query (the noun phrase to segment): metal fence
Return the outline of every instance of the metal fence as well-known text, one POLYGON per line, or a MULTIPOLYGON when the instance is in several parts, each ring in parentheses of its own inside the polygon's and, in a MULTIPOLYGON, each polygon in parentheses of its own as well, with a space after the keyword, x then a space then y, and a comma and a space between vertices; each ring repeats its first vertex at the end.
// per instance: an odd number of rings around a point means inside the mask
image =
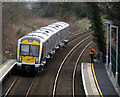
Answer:
MULTIPOLYGON (((115 77, 116 69, 116 51, 112 45, 111 50, 111 56, 112 66, 112 70, 115 77)), ((118 83, 120 86, 120 54, 118 54, 118 83)))

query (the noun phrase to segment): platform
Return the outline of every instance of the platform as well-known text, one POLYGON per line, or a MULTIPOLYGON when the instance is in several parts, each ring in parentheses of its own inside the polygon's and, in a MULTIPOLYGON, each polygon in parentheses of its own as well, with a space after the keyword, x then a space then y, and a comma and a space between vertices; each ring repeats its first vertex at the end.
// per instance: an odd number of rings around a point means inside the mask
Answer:
POLYGON ((3 64, 5 65, 1 67, 3 68, 0 68, 0 81, 1 83, 3 79, 4 80, 5 77, 11 70, 15 65, 16 64, 16 60, 9 60, 9 62, 8 60, 6 64, 3 64))
POLYGON ((1 69, 3 65, 4 67, 4 63, 5 64, 10 60, 5 60, 1 59, 3 60, 0 59, 0 67, 1 69))
POLYGON ((114 87, 108 75, 104 65, 103 63, 93 63, 95 64, 87 63, 82 63, 81 67, 83 84, 86 96, 91 96, 89 95, 96 96, 96 95, 99 96, 103 97, 106 96, 110 96, 119 97, 119 96, 114 87))

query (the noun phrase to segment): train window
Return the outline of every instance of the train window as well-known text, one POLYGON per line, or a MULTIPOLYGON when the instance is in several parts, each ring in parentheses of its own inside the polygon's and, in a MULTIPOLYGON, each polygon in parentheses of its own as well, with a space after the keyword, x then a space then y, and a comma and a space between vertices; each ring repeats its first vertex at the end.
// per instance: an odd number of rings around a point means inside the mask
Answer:
POLYGON ((39 55, 39 46, 37 45, 31 45, 30 48, 30 56, 33 56, 38 57, 39 55))
POLYGON ((29 45, 23 44, 21 44, 20 49, 20 53, 21 57, 23 55, 29 55, 29 45))
POLYGON ((21 44, 20 49, 20 55, 23 56, 29 56, 38 57, 39 55, 39 45, 31 45, 25 44, 21 44))

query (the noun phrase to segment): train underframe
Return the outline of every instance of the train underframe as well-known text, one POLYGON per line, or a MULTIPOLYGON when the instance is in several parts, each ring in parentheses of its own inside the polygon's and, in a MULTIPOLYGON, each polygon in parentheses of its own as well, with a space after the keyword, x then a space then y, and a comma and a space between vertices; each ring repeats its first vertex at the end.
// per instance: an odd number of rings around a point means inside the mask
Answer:
POLYGON ((21 72, 36 72, 36 73, 42 69, 44 67, 40 64, 31 65, 27 64, 17 63, 17 65, 16 69, 21 72))

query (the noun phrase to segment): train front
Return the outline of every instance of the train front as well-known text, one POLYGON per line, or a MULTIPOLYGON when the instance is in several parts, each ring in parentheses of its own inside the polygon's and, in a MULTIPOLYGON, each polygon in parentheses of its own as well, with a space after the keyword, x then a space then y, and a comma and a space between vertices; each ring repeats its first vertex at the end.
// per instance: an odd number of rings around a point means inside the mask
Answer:
POLYGON ((32 71, 30 70, 34 71, 38 71, 40 67, 41 50, 41 45, 43 44, 40 44, 40 40, 35 38, 29 37, 25 37, 23 38, 18 40, 17 53, 17 66, 18 70, 22 71, 26 70, 24 71, 32 71))

